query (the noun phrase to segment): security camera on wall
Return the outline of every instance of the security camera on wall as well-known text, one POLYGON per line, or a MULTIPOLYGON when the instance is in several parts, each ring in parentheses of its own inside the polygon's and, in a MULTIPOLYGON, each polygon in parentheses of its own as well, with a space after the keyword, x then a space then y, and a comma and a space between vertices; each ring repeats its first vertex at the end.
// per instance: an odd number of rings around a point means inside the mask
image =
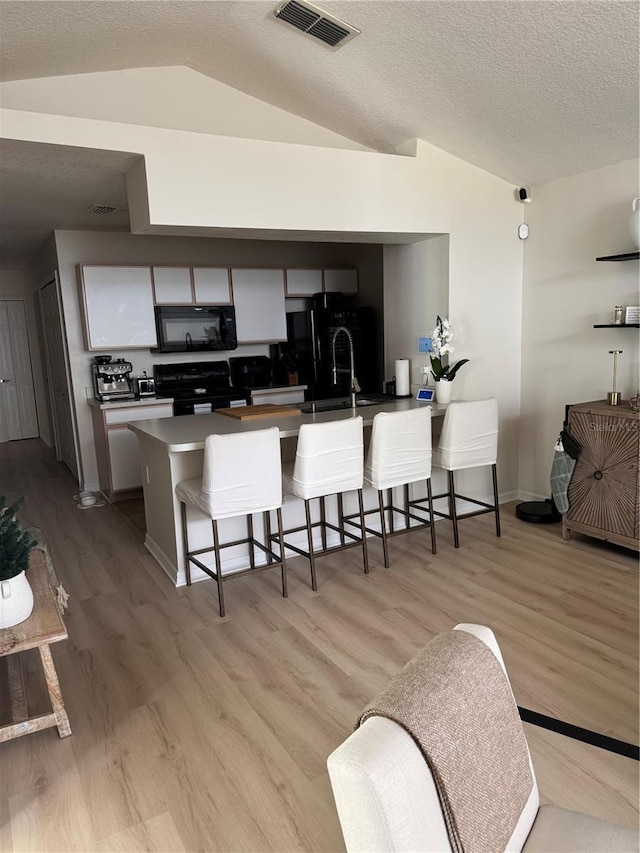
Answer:
POLYGON ((531 203, 531 192, 530 188, 526 187, 520 187, 517 191, 517 196, 519 201, 523 203, 531 203))

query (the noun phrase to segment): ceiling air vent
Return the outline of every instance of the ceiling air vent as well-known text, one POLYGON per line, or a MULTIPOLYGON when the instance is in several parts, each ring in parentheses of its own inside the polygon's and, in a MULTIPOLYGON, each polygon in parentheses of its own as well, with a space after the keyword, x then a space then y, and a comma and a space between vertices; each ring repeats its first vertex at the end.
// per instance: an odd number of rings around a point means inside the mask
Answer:
POLYGON ((321 41, 334 50, 361 33, 358 29, 325 12, 312 4, 298 0, 286 0, 274 8, 271 14, 278 19, 293 26, 302 32, 321 41))
POLYGON ((89 207, 85 212, 85 213, 93 215, 102 216, 108 215, 114 213, 117 209, 116 207, 108 205, 102 205, 94 204, 89 207))

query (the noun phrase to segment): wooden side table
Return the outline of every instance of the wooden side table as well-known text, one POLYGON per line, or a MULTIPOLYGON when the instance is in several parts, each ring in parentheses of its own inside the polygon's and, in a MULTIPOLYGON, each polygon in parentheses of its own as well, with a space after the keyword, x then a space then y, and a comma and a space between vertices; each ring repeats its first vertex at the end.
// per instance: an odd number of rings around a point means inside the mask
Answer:
POLYGON ((43 552, 35 549, 31 554, 27 577, 34 593, 34 608, 30 617, 16 626, 0 630, 0 657, 7 657, 12 722, 0 728, 0 743, 33 732, 56 726, 61 738, 72 734, 49 644, 69 638, 57 603, 43 552), (38 648, 44 672, 45 679, 52 707, 52 713, 29 717, 19 652, 38 648))

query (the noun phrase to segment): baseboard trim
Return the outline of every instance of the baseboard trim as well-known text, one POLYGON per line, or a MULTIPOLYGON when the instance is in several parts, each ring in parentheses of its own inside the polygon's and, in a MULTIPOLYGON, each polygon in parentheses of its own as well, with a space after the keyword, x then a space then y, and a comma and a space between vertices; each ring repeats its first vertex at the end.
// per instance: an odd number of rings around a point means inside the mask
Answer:
MULTIPOLYGON (((145 533, 144 545, 151 554, 174 585, 177 586, 185 585, 177 583, 177 576, 175 567, 171 561, 165 553, 149 535, 145 533)), ((203 572, 203 577, 207 576, 203 572)))
POLYGON ((546 495, 540 495, 536 493, 529 492, 520 490, 514 494, 514 498, 523 501, 544 501, 550 499, 550 493, 546 495))

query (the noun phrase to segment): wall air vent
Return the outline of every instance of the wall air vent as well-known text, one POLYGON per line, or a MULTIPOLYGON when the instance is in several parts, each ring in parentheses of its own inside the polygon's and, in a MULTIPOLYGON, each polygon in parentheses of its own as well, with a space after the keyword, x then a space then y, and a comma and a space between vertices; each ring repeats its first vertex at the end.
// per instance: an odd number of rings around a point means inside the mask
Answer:
POLYGON ((298 0, 287 0, 277 5, 270 14, 274 17, 293 26, 305 34, 321 41, 335 51, 360 33, 358 29, 325 12, 312 4, 298 0))
POLYGON ((108 215, 114 213, 117 209, 116 207, 108 205, 93 204, 84 212, 91 215, 103 216, 108 215))

